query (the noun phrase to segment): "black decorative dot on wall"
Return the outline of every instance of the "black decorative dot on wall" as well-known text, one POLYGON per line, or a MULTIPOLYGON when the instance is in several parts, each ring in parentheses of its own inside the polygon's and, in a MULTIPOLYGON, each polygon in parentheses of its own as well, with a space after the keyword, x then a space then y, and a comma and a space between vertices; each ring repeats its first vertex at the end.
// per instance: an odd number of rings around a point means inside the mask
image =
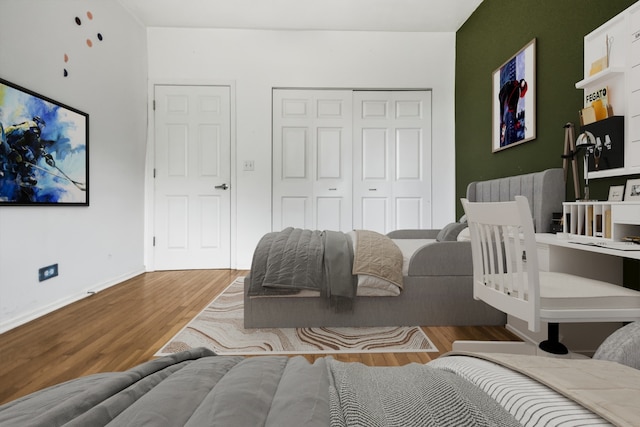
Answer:
MULTIPOLYGON (((69 74, 69 70, 66 64, 68 64, 70 59, 68 54, 64 52, 64 60, 65 66, 63 70, 63 76, 68 78, 69 74)), ((92 48, 94 45, 94 41, 90 37, 85 39, 85 43, 87 47, 92 48)), ((78 26, 83 26, 83 21, 78 15, 74 19, 75 24, 78 26)), ((93 21, 93 14, 90 10, 86 12, 86 17, 88 21, 93 21)), ((105 39, 101 32, 97 32, 96 37, 99 42, 101 42, 105 39)))

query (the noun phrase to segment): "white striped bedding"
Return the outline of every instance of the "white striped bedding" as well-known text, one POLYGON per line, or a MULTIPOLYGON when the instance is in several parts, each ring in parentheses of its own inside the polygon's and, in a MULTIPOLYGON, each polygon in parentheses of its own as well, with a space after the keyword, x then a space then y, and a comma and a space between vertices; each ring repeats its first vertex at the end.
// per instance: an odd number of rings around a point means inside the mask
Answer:
POLYGON ((569 427, 592 426, 612 426, 607 421, 566 397, 522 374, 488 361, 472 357, 458 356, 448 356, 439 358, 428 363, 429 366, 448 371, 456 374, 475 384, 488 394, 505 408, 524 426, 548 426, 569 427))

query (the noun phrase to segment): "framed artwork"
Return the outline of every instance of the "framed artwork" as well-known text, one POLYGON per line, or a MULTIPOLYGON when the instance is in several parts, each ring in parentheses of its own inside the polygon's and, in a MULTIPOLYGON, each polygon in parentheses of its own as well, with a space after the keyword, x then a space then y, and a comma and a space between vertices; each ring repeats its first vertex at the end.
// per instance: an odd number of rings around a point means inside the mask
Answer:
POLYGON ((492 152, 496 152, 536 139, 536 104, 535 100, 536 88, 536 40, 535 38, 526 45, 493 72, 492 113, 492 152))
POLYGON ((626 189, 624 199, 624 201, 640 201, 640 179, 628 179, 626 185, 626 189))
POLYGON ((616 186, 610 186, 609 192, 608 201, 622 201, 623 199, 625 186, 623 185, 620 185, 616 186))
POLYGON ((89 126, 89 115, 85 113, 2 79, 0 79, 0 206, 70 205, 89 206, 88 170, 89 126))

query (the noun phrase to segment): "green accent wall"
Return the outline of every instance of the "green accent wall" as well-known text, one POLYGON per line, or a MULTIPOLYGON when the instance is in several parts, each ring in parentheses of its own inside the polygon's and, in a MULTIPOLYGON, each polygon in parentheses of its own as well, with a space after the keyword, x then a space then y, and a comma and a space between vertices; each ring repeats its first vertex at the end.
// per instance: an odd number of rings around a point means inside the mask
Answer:
MULTIPOLYGON (((577 135, 579 131, 578 111, 583 105, 583 91, 575 88, 575 83, 583 79, 583 37, 637 1, 630 0, 484 0, 472 15, 457 32, 456 43, 455 111, 456 171, 456 214, 459 218, 463 212, 459 199, 465 196, 468 182, 539 171, 549 168, 562 167, 561 155, 564 148, 564 125, 568 122, 574 123, 577 135), (492 154, 492 73, 534 38, 536 38, 536 139, 492 154)), ((590 194, 592 199, 607 200, 609 186, 624 184, 630 176, 590 180, 590 194)), ((640 269, 638 261, 625 260, 625 283, 637 284, 640 269)), ((573 199, 573 183, 570 174, 567 185, 567 200, 573 199)), ((582 162, 579 161, 579 175, 582 179, 582 162)))
MULTIPOLYGON (((564 124, 572 121, 579 133, 578 110, 582 107, 583 91, 575 88, 575 83, 583 79, 583 44, 584 36, 633 4, 636 0, 484 0, 472 15, 457 32, 456 49, 455 109, 456 155, 456 190, 457 200, 466 194, 466 187, 469 182, 539 171, 547 168, 562 167, 561 155, 564 147, 564 124), (533 38, 536 38, 536 139, 492 154, 492 73, 533 38)), ((625 184, 627 177, 590 180, 591 197, 606 201, 609 185, 625 184)), ((573 185, 570 175, 567 190, 567 198, 573 198, 573 185)), ((456 208, 457 218, 462 215, 461 204, 457 202, 456 208)), ((579 162, 579 173, 582 178, 582 162, 579 162)))

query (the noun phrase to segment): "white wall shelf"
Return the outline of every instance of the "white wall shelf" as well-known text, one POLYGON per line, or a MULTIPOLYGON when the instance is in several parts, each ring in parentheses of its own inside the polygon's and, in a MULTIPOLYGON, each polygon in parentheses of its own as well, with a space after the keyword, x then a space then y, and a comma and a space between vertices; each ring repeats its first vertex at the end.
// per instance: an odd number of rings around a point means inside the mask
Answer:
POLYGON ((625 69, 621 67, 610 67, 603 70, 594 75, 588 77, 576 83, 575 86, 578 89, 584 89, 593 86, 600 85, 607 82, 609 80, 620 77, 624 77, 625 73, 625 69))
POLYGON ((589 105, 588 95, 606 87, 609 94, 609 100, 615 116, 624 116, 624 166, 588 172, 588 179, 629 175, 640 173, 640 73, 638 72, 640 64, 640 1, 603 24, 584 37, 584 78, 575 84, 576 88, 584 91, 585 107, 589 105), (608 61, 608 67, 593 75, 590 74, 592 64, 605 56, 608 61))

